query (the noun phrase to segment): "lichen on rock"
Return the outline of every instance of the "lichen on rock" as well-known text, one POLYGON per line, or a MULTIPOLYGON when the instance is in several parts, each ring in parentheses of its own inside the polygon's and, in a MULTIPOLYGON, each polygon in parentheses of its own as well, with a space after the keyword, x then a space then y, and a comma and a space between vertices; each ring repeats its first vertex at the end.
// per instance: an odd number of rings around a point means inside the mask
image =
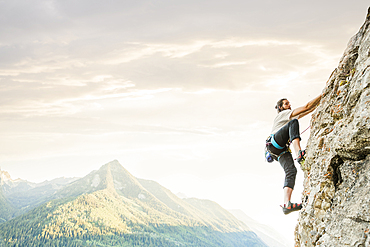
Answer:
POLYGON ((311 120, 311 133, 307 146, 307 157, 305 163, 301 167, 304 173, 304 190, 302 194, 303 208, 300 212, 295 234, 296 246, 370 246, 370 111, 370 8, 365 22, 356 35, 352 37, 337 68, 332 73, 323 91, 323 97, 311 120))

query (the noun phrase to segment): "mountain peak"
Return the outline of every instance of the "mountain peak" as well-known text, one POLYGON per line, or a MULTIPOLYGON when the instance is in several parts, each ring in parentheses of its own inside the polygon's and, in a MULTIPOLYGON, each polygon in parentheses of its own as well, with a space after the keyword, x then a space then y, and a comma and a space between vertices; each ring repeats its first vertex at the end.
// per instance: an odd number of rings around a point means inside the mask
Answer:
POLYGON ((99 170, 110 170, 111 172, 118 173, 123 173, 129 176, 133 177, 134 176, 127 171, 129 170, 127 170, 120 164, 118 160, 114 160, 110 162, 109 162, 102 166, 99 170))
POLYGON ((119 161, 115 159, 116 160, 111 161, 104 165, 108 165, 114 167, 122 167, 123 169, 123 167, 119 162, 119 161))
POLYGON ((11 182, 13 181, 10 176, 8 172, 0 170, 0 185, 3 185, 5 183, 11 182))
POLYGON ((125 169, 117 160, 112 160, 114 161, 109 162, 104 165, 98 170, 92 172, 86 176, 74 182, 67 186, 59 192, 57 196, 58 198, 67 196, 78 196, 85 193, 91 193, 95 191, 103 190, 107 189, 127 198, 138 198, 141 200, 150 200, 153 196, 138 182, 136 178, 125 169))

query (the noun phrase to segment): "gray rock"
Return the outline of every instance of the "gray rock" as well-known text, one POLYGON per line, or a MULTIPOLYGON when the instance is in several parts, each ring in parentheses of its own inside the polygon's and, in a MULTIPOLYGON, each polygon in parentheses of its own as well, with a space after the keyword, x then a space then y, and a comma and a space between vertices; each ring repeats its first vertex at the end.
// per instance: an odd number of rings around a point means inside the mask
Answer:
POLYGON ((311 118, 311 134, 307 146, 307 157, 305 162, 301 167, 304 172, 304 190, 302 194, 303 208, 300 212, 295 234, 296 246, 365 246, 370 246, 370 111, 370 8, 365 22, 359 31, 350 41, 339 64, 330 77, 323 91, 324 95, 319 106, 311 118))

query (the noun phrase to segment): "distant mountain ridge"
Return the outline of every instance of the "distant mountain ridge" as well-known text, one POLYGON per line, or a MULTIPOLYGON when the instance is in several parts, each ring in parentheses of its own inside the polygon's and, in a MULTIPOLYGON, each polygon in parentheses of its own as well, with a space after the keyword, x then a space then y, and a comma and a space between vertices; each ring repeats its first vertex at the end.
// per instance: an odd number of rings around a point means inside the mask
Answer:
MULTIPOLYGON (((57 191, 66 185, 78 179, 79 178, 60 178, 54 179, 50 181, 45 181, 41 183, 34 183, 21 179, 17 179, 13 180, 7 171, 0 171, 0 199, 2 195, 7 203, 12 209, 12 213, 7 215, 4 220, 7 220, 23 213, 51 199, 51 196, 57 191)), ((1 216, 1 209, 0 214, 1 216)))
MULTIPOLYGON (((46 245, 61 246, 182 246, 268 246, 242 222, 238 220, 229 212, 214 202, 208 200, 190 199, 180 199, 170 191, 157 183, 153 181, 135 178, 115 160, 108 163, 84 177, 70 182, 62 181, 63 186, 57 186, 56 181, 48 183, 49 190, 37 200, 31 198, 31 205, 26 205, 26 200, 22 200, 22 191, 8 195, 11 200, 4 195, 7 205, 12 206, 11 201, 22 201, 22 207, 14 207, 20 216, 0 224, 0 240, 7 246, 42 246, 46 245)), ((44 187, 38 186, 26 189, 40 195, 40 191, 34 189, 44 187)))
POLYGON ((13 217, 15 209, 14 211, 14 209, 6 198, 3 191, 2 187, 0 187, 0 223, 4 222, 13 217))

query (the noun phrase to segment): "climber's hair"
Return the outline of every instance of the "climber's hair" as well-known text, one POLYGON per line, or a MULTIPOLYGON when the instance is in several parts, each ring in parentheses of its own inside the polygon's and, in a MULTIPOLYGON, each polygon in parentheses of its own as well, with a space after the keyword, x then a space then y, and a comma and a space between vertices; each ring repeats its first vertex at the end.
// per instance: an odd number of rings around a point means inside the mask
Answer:
POLYGON ((283 106, 283 101, 288 99, 284 98, 281 98, 283 99, 280 99, 277 103, 275 107, 275 110, 276 108, 278 113, 282 111, 281 107, 283 106))

